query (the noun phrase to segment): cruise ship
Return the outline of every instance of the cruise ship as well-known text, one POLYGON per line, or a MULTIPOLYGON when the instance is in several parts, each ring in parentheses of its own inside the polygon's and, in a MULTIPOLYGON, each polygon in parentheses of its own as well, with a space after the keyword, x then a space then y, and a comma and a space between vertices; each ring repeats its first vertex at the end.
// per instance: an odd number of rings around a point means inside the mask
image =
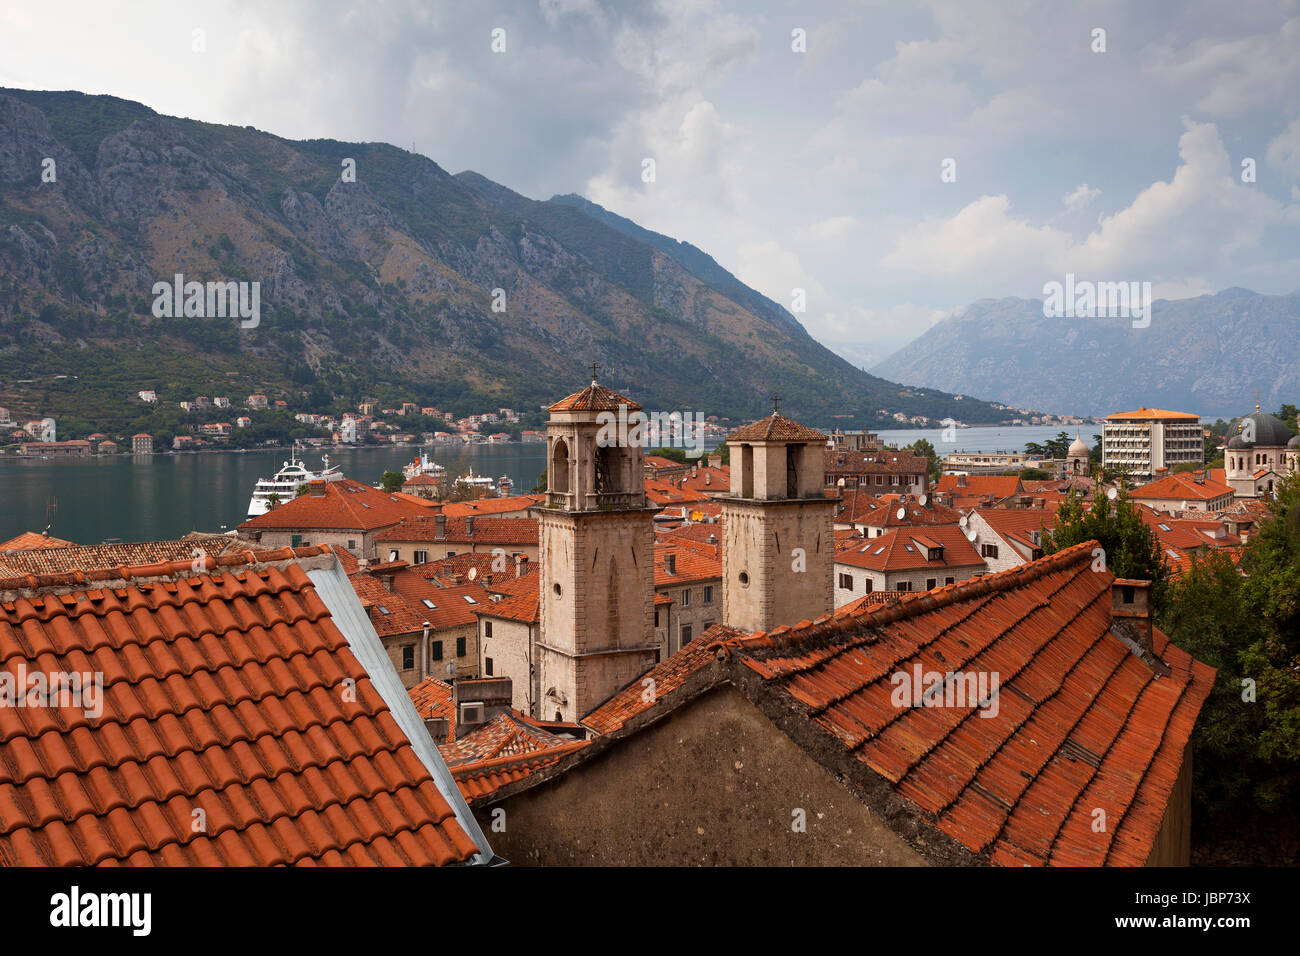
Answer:
POLYGON ((255 486, 248 508, 247 518, 256 517, 270 510, 273 494, 278 502, 285 502, 293 499, 301 485, 314 480, 335 481, 344 477, 337 467, 331 466, 328 455, 323 456, 321 471, 317 473, 308 469, 302 461, 296 458, 296 445, 290 457, 272 477, 259 479, 255 486))

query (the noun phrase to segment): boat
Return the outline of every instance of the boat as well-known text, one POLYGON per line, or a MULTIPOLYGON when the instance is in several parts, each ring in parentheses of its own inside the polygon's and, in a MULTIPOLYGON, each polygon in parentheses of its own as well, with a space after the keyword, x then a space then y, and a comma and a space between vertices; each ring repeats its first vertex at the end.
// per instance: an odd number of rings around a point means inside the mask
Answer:
POLYGON ((273 494, 281 504, 296 497, 299 486, 312 481, 340 481, 344 476, 337 466, 331 466, 328 454, 323 456, 321 472, 313 472, 296 456, 296 443, 290 457, 272 477, 259 479, 255 486, 249 503, 247 517, 252 518, 270 511, 273 494))
POLYGON ((480 492, 482 497, 494 496, 497 492, 496 483, 488 476, 476 476, 471 467, 468 473, 457 478, 454 483, 462 489, 480 492))
POLYGON ((446 468, 432 460, 427 454, 421 451, 420 455, 411 463, 403 467, 403 475, 407 481, 420 476, 428 476, 440 482, 445 480, 446 468))

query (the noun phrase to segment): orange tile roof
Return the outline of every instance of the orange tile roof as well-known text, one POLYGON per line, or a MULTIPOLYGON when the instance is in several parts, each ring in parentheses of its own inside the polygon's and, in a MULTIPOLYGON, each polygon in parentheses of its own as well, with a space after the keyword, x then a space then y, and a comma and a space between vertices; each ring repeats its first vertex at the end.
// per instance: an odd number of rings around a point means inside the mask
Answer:
POLYGON ((313 529, 371 531, 395 524, 403 518, 427 512, 427 508, 351 479, 320 483, 324 494, 305 494, 284 502, 267 512, 237 525, 239 531, 313 529))
POLYGON ((720 560, 699 552, 672 544, 656 543, 654 550, 654 585, 656 589, 690 583, 720 579, 722 575, 722 565, 720 560), (671 554, 675 568, 675 573, 670 575, 667 570, 667 559, 671 554))
POLYGON ((531 752, 520 755, 508 755, 461 765, 453 770, 453 776, 466 801, 472 805, 481 803, 496 795, 503 787, 525 780, 531 775, 556 764, 563 758, 586 747, 588 741, 571 741, 550 749, 531 752))
POLYGON ((1168 475, 1129 491, 1129 497, 1133 500, 1183 500, 1206 501, 1235 494, 1231 487, 1208 480, 1199 483, 1187 474, 1179 473, 1168 475))
POLYGON ((431 514, 401 519, 397 524, 377 534, 375 540, 379 542, 440 542, 515 545, 537 545, 539 541, 539 524, 536 518, 510 518, 474 517, 470 533, 467 518, 448 518, 445 522, 444 535, 438 538, 437 522, 431 514))
POLYGON ((607 734, 621 729, 629 720, 657 706, 674 690, 681 686, 687 678, 701 670, 714 658, 711 647, 719 639, 742 635, 740 631, 721 625, 714 625, 599 706, 583 718, 581 724, 599 734, 607 734), (645 692, 647 687, 654 687, 654 692, 648 696, 645 692), (654 684, 645 684, 648 679, 654 684))
POLYGON ((42 672, 93 672, 103 676, 102 715, 90 720, 81 707, 0 707, 0 860, 14 865, 358 865, 447 864, 469 860, 478 852, 297 560, 322 556, 335 566, 328 547, 221 556, 211 572, 193 574, 187 561, 0 581, 0 665, 11 672, 19 662, 42 672), (355 703, 337 691, 345 679, 354 682, 355 703), (195 809, 205 810, 206 830, 195 832, 195 809))
POLYGON ((466 800, 472 804, 486 800, 506 785, 524 779, 534 772, 557 762, 561 758, 586 746, 586 741, 558 735, 540 723, 529 719, 516 711, 499 714, 458 740, 450 740, 438 747, 466 800))
POLYGON ((0 555, 0 564, 11 574, 54 574, 75 570, 87 570, 178 561, 190 562, 196 549, 208 556, 248 551, 249 543, 230 536, 190 536, 178 539, 144 542, 131 542, 108 545, 80 545, 10 552, 0 555))
POLYGON ((443 718, 448 720, 449 736, 454 737, 455 727, 455 709, 453 701, 453 688, 445 682, 432 677, 427 677, 408 689, 408 695, 412 701, 420 718, 424 720, 443 718))
POLYGON ((1134 411, 1115 413, 1107 416, 1106 421, 1140 421, 1156 419, 1192 421, 1199 421, 1199 416, 1195 414, 1164 410, 1144 407, 1134 411))
POLYGON ((516 621, 528 624, 537 624, 540 620, 540 573, 531 573, 519 579, 521 587, 517 592, 496 602, 491 602, 476 610, 477 615, 516 621))
POLYGON ((739 429, 727 437, 727 442, 789 442, 826 443, 828 436, 774 412, 771 415, 739 429))
POLYGON ((544 503, 545 495, 530 495, 484 498, 460 502, 448 502, 442 505, 442 512, 449 518, 459 518, 469 515, 497 515, 505 513, 526 511, 530 507, 544 503))
POLYGON ((688 504, 710 502, 710 497, 698 491, 680 488, 676 483, 666 480, 646 477, 644 481, 644 488, 647 499, 652 503, 661 507, 672 505, 688 504))
POLYGON ((896 529, 866 540, 859 546, 838 551, 834 558, 835 564, 844 564, 876 571, 897 571, 978 566, 983 567, 984 561, 973 547, 959 525, 928 526, 923 534, 907 528, 896 529), (927 561, 924 548, 936 545, 943 547, 943 556, 927 561))
POLYGON ((28 531, 8 540, 0 543, 0 551, 35 550, 75 546, 74 542, 51 536, 47 534, 28 531))
POLYGON ((479 583, 467 583, 442 587, 431 582, 412 571, 403 571, 394 575, 394 587, 397 595, 401 596, 421 621, 428 621, 434 631, 452 627, 460 627, 477 622, 476 612, 492 603, 490 594, 479 583), (426 601, 435 606, 429 607, 426 601))
POLYGON ((962 476, 943 474, 935 488, 935 492, 963 497, 977 497, 988 495, 1001 499, 1018 493, 1021 488, 1019 475, 1002 476, 998 475, 970 475, 962 476), (959 483, 964 479, 964 484, 959 483))
POLYGON ((980 859, 999 865, 1144 865, 1153 847, 1199 710, 1209 693, 1216 673, 1153 631, 1153 650, 1170 672, 1162 677, 1111 633, 1111 574, 1091 571, 1091 541, 1034 562, 856 614, 720 642, 791 706, 796 707, 928 822, 980 859), (926 671, 1000 674, 996 716, 975 715, 979 704, 941 707, 896 706, 894 674, 911 674, 915 665, 926 671), (1093 832, 1093 810, 1106 811, 1107 828, 1093 832))
POLYGON ((836 516, 836 520, 841 522, 850 521, 870 527, 910 527, 923 525, 952 524, 960 520, 961 513, 926 496, 926 505, 920 505, 914 497, 905 502, 899 501, 881 502, 870 508, 862 508, 851 519, 843 515, 836 516))
POLYGON ((990 526, 994 532, 1005 539, 1012 540, 1030 549, 1041 548, 1043 542, 1054 528, 1055 522, 1055 512, 1044 509, 979 508, 975 511, 990 526), (1039 532, 1039 542, 1035 543, 1031 536, 1032 532, 1039 532))
POLYGON ((593 381, 589 386, 560 400, 549 406, 549 411, 616 411, 623 405, 629 411, 640 410, 642 406, 625 396, 593 381))

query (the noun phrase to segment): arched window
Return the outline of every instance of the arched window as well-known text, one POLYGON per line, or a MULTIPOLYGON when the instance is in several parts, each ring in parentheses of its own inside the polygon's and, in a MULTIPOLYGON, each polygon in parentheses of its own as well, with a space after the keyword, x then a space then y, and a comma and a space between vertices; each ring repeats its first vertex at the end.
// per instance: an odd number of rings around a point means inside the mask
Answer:
POLYGON ((567 494, 569 490, 569 456, 566 442, 562 439, 557 439, 554 443, 548 470, 548 484, 549 490, 556 493, 567 494))

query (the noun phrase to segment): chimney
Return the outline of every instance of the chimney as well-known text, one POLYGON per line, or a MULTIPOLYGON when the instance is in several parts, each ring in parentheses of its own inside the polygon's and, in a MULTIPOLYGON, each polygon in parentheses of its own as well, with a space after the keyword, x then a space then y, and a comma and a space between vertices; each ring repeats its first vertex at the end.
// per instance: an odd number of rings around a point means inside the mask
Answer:
POLYGON ((706 472, 705 479, 705 486, 711 486, 711 472, 706 472))
POLYGON ((466 534, 472 537, 473 533, 473 528, 474 516, 471 514, 466 516, 465 520, 466 534))
POLYGON ((326 483, 322 480, 314 480, 309 483, 309 494, 313 497, 324 497, 326 494, 326 483))
POLYGON ((967 483, 965 474, 957 475, 957 486, 962 488, 966 487, 967 483))
POLYGON ((528 559, 527 555, 518 552, 515 556, 515 572, 516 578, 522 577, 526 570, 528 559))
POLYGON ((715 455, 708 455, 708 467, 714 469, 720 468, 722 463, 721 459, 721 455, 715 455))
POLYGON ((675 563, 675 554, 671 552, 665 554, 664 559, 664 564, 666 573, 671 576, 676 576, 675 563))
POLYGON ((468 678, 457 680, 453 685, 453 701, 456 712, 456 737, 460 738, 470 731, 482 725, 501 713, 507 713, 511 710, 512 694, 512 681, 508 676, 487 678, 468 678))
POLYGON ((1151 601, 1151 580, 1114 578, 1111 588, 1111 632, 1145 662, 1163 676, 1168 676, 1170 669, 1155 656, 1153 645, 1153 629, 1151 601))
POLYGON ((446 536, 446 516, 441 511, 434 516, 435 528, 435 539, 444 539, 446 536))

